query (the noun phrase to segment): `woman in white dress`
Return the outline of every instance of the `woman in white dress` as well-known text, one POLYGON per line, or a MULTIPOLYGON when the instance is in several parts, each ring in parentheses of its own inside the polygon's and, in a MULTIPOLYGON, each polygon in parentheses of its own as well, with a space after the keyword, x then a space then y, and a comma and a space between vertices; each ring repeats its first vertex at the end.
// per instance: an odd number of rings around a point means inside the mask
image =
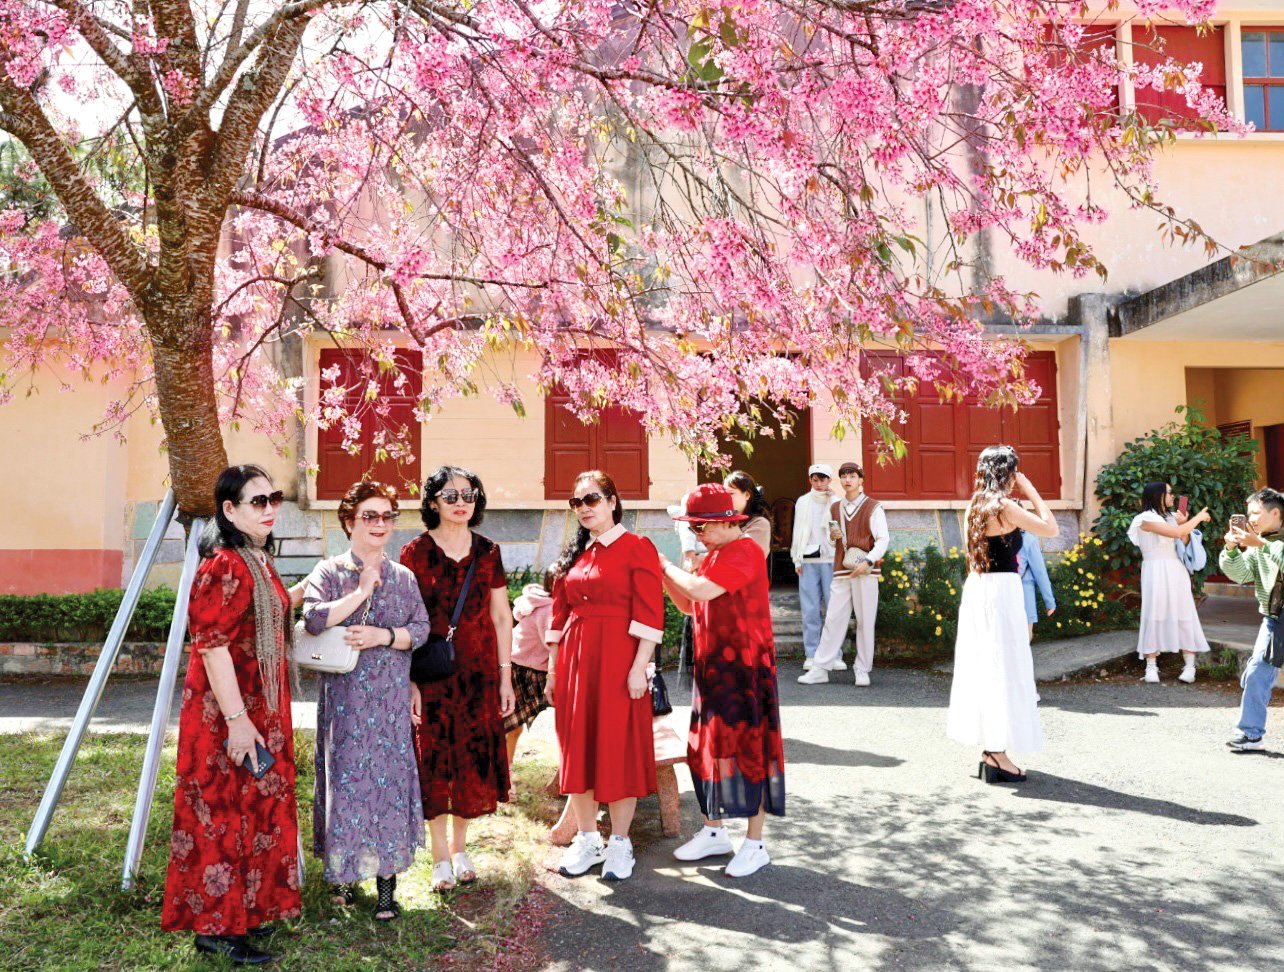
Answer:
POLYGON ((1024 782, 1027 775, 1009 759, 1008 751, 1037 752, 1043 748, 1024 599, 1017 561, 1024 530, 1046 539, 1057 536, 1058 528, 1052 512, 1028 479, 1018 471, 1019 458, 1010 445, 985 448, 978 460, 974 492, 966 514, 968 574, 961 598, 947 730, 948 736, 958 742, 983 748, 978 777, 987 782, 1024 782), (1010 496, 1017 487, 1034 506, 1033 514, 1010 496))
POLYGON ((1161 652, 1182 652, 1186 662, 1179 680, 1190 684, 1195 680, 1195 654, 1210 651, 1196 610, 1189 574, 1177 555, 1176 540, 1184 542, 1197 527, 1212 518, 1206 508, 1189 518, 1181 510, 1171 511, 1173 492, 1168 483, 1152 482, 1143 488, 1142 511, 1132 521, 1128 530, 1129 539, 1142 551, 1141 586, 1142 595, 1138 655, 1146 660, 1145 683, 1160 683, 1156 657, 1161 652))

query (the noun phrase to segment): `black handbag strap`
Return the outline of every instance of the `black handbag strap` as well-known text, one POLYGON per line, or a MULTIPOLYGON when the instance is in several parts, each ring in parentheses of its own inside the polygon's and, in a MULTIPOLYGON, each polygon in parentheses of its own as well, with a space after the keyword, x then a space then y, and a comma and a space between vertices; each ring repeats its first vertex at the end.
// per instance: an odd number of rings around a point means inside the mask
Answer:
POLYGON ((446 635, 447 640, 452 640, 463 610, 472 579, 477 565, 478 557, 474 549, 474 555, 464 579, 463 584, 451 617, 449 629, 446 635))

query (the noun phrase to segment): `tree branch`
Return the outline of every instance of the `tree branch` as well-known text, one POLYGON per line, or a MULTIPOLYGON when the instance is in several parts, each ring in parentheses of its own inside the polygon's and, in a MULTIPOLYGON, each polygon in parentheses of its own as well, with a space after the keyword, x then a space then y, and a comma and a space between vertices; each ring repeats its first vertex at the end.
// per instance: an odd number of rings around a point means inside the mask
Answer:
POLYGON ((148 72, 142 68, 134 54, 126 54, 112 41, 108 27, 77 0, 49 0, 53 5, 64 12, 86 42, 108 68, 128 86, 146 112, 156 115, 162 111, 160 100, 148 72))

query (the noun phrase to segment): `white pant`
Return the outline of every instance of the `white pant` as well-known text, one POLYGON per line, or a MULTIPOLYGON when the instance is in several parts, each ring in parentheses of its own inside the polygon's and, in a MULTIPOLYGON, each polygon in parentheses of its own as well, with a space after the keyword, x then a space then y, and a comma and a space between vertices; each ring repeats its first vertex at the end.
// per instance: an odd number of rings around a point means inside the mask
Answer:
POLYGON ((857 620, 855 670, 868 674, 872 670, 878 597, 878 577, 872 574, 853 576, 849 574, 834 577, 831 585, 828 606, 821 636, 814 660, 818 668, 841 660, 850 621, 854 612, 857 620))

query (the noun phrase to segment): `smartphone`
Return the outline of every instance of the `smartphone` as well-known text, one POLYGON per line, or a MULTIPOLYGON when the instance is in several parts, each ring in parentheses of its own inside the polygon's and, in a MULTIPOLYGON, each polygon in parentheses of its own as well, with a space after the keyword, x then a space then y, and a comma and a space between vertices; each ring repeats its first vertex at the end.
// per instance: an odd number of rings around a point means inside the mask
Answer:
POLYGON ((1183 515, 1187 514, 1189 506, 1189 496, 1185 495, 1178 496, 1177 508, 1183 515))
POLYGON ((1244 531, 1248 531, 1247 517, 1243 514, 1236 514, 1231 516, 1230 521, 1230 526, 1234 529, 1244 531))
MULTIPOLYGON (((275 759, 269 751, 260 743, 256 742, 258 770, 256 773, 248 756, 242 761, 241 766, 256 779, 261 779, 274 764, 275 759)), ((229 747, 230 739, 225 739, 224 745, 225 749, 229 747)))
POLYGON ((832 534, 841 534, 841 528, 838 520, 830 519, 829 522, 829 528, 832 534))

